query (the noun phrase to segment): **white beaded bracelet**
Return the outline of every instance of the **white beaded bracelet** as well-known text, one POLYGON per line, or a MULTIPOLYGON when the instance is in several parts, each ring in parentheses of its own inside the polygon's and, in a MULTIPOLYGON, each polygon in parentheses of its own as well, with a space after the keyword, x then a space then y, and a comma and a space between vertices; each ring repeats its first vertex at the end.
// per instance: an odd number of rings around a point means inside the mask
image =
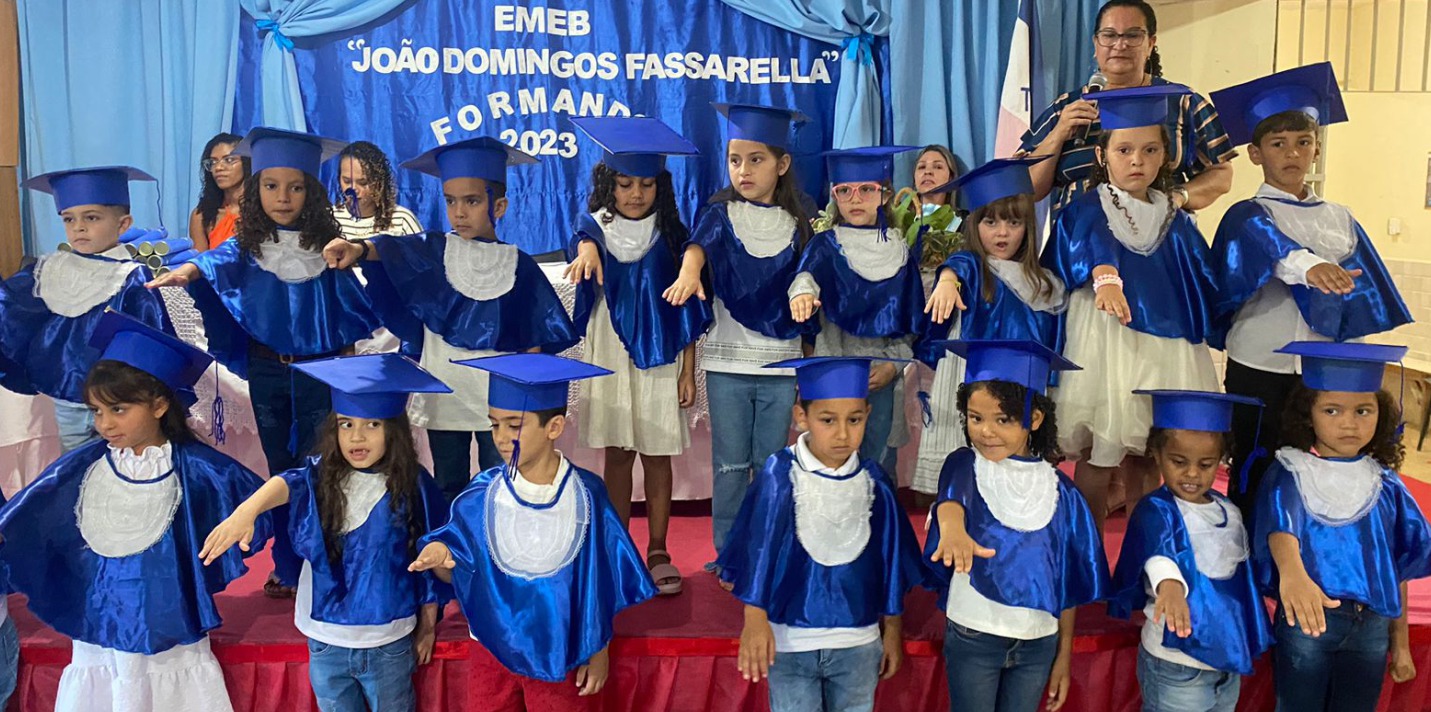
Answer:
POLYGON ((1107 285, 1115 285, 1121 288, 1125 282, 1116 274, 1106 274, 1094 278, 1093 283, 1095 291, 1107 285))

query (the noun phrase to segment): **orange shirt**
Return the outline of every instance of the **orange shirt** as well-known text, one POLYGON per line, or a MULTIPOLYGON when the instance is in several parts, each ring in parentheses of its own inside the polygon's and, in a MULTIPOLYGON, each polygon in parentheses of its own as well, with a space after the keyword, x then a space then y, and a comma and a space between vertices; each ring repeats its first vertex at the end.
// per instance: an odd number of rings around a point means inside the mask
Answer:
POLYGON ((224 211, 208 235, 208 245, 209 249, 215 248, 234 235, 236 231, 237 212, 224 211))

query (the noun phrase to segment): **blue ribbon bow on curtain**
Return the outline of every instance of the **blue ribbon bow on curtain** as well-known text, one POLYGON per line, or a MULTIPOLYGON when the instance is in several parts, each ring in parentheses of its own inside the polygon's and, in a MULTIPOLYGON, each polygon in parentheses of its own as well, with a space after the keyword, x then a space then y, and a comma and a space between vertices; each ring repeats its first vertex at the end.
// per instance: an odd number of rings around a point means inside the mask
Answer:
POLYGON ((260 33, 266 32, 271 33, 275 42, 284 49, 290 52, 294 50, 295 46, 292 40, 282 33, 277 21, 270 19, 265 19, 256 21, 256 26, 260 33))
POLYGON ((859 34, 845 39, 842 44, 846 60, 855 61, 864 66, 873 66, 872 48, 874 39, 872 34, 864 31, 859 34))

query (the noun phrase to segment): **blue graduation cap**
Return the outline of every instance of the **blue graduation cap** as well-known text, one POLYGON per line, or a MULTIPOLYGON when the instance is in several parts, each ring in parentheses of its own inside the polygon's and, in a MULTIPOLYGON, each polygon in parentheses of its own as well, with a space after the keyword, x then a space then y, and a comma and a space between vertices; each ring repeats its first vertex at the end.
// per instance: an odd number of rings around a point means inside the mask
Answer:
POLYGON ((869 357, 805 357, 785 360, 764 365, 764 368, 778 369, 795 368, 799 397, 806 401, 849 398, 867 398, 869 373, 873 361, 903 362, 896 359, 869 357))
POLYGON ((1224 433, 1231 431, 1234 405, 1241 404, 1261 407, 1263 403, 1259 399, 1243 396, 1206 391, 1145 389, 1132 391, 1136 394, 1151 396, 1152 402, 1153 426, 1159 428, 1224 433))
POLYGON ((405 412, 409 395, 413 393, 452 393, 450 388, 409 358, 396 353, 382 353, 339 357, 296 363, 292 367, 330 386, 332 390, 333 413, 356 418, 383 419, 397 417, 405 412))
POLYGON ((834 150, 826 152, 828 177, 831 185, 846 183, 875 182, 889 182, 893 176, 893 156, 905 152, 918 149, 918 146, 877 146, 851 149, 834 150))
POLYGON ((945 348, 966 360, 965 384, 996 380, 1018 384, 1038 393, 1045 393, 1051 371, 1082 370, 1077 365, 1040 343, 1032 340, 947 340, 932 342, 932 346, 945 348))
POLYGON ((1288 111, 1300 111, 1311 117, 1318 125, 1323 126, 1346 121, 1347 114, 1331 62, 1322 62, 1279 72, 1214 92, 1209 96, 1217 106, 1224 129, 1234 145, 1250 143, 1258 125, 1269 117, 1288 111))
POLYGON ((573 381, 608 375, 613 372, 584 362, 547 354, 535 353, 521 353, 453 361, 455 363, 489 372, 488 403, 491 407, 519 412, 527 412, 557 409, 567 406, 569 384, 573 381))
POLYGON ((750 104, 712 103, 713 107, 728 119, 728 139, 749 140, 788 150, 790 143, 792 124, 796 125, 809 121, 809 117, 798 111, 782 108, 750 104))
POLYGON ((196 347, 120 312, 106 309, 98 321, 89 341, 91 346, 101 351, 100 359, 122 362, 152 375, 166 385, 183 399, 187 392, 189 398, 186 405, 192 405, 192 388, 214 360, 213 356, 196 347))
POLYGON ((1023 194, 1032 194, 1034 191, 1028 167, 1053 157, 1051 155, 993 159, 944 185, 928 192, 933 193, 943 193, 958 189, 960 201, 964 208, 971 212, 1003 198, 1023 194))
POLYGON ((1301 341, 1289 343, 1276 352, 1302 357, 1302 381, 1314 390, 1363 393, 1373 393, 1380 390, 1386 364, 1402 361, 1409 348, 1403 346, 1369 344, 1301 341))
POLYGON ((232 152, 237 155, 250 157, 252 173, 256 174, 268 168, 293 168, 318 178, 320 164, 334 157, 346 146, 347 142, 306 133, 265 127, 258 127, 251 130, 232 152))
POLYGON ((1169 112, 1170 100, 1191 93, 1191 89, 1181 84, 1164 84, 1104 91, 1085 97, 1097 102, 1101 130, 1105 131, 1163 124, 1169 112))
POLYGON ((632 177, 653 178, 665 170, 665 156, 695 155, 699 153, 695 145, 658 119, 647 117, 584 117, 570 119, 575 126, 586 134, 606 151, 602 162, 615 171, 632 177))
POLYGON ((400 167, 435 176, 444 181, 456 178, 479 178, 485 181, 503 184, 507 183, 506 170, 508 166, 536 164, 538 159, 497 139, 489 137, 477 137, 439 146, 400 164, 400 167))
POLYGON ((54 197, 57 213, 78 205, 118 205, 127 206, 131 204, 128 185, 129 181, 134 180, 155 182, 155 178, 144 171, 126 166, 102 166, 50 172, 29 178, 20 185, 25 188, 50 194, 54 197))

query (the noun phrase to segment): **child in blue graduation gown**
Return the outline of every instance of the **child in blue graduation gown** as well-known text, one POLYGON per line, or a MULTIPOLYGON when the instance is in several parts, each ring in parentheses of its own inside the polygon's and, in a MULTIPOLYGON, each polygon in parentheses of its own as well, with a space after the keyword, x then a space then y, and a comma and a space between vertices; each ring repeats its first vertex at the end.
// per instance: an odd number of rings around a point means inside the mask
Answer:
POLYGON ((489 372, 489 414, 497 446, 509 463, 479 473, 453 503, 450 522, 424 538, 424 546, 412 570, 432 570, 440 579, 451 582, 475 640, 474 663, 499 680, 493 689, 484 690, 483 703, 489 709, 568 710, 596 709, 609 669, 608 646, 617 612, 651 598, 656 590, 599 477, 572 464, 554 447, 565 426, 569 382, 609 374, 604 369, 546 354, 518 354, 470 360, 461 363, 489 372))
POLYGON ((305 362, 294 367, 331 387, 334 410, 317 436, 314 455, 304 465, 274 477, 209 534, 201 554, 207 562, 237 545, 246 548, 258 516, 286 503, 290 506, 289 535, 302 564, 294 611, 295 626, 309 639, 309 676, 321 711, 414 710, 413 672, 431 659, 441 598, 433 577, 407 571, 419 538, 446 522, 446 503, 431 476, 419 465, 406 412, 409 394, 451 392, 446 386, 403 355, 384 353, 305 362))
POLYGON ((1138 673, 1145 711, 1176 710, 1188 712, 1233 712, 1238 701, 1241 676, 1253 674, 1253 664, 1272 643, 1271 628, 1261 596, 1253 580, 1247 534, 1239 511, 1226 496, 1211 489, 1218 470, 1230 453, 1233 403, 1256 406, 1256 400, 1233 395, 1188 391, 1153 391, 1144 393, 1153 399, 1153 429, 1148 436, 1149 452, 1163 477, 1164 485, 1143 498, 1132 512, 1114 575, 1110 614, 1127 619, 1137 609, 1146 614, 1138 657, 1138 673))
POLYGON ((680 307, 692 296, 711 303, 715 318, 704 342, 700 366, 705 372, 710 417, 713 484, 712 531, 716 553, 721 551, 754 471, 772 454, 787 445, 795 393, 794 372, 766 369, 764 364, 800 357, 802 326, 793 322, 783 295, 796 272, 801 250, 811 233, 791 163, 791 123, 807 121, 805 115, 785 109, 753 105, 717 104, 715 108, 729 119, 726 151, 729 185, 710 199, 685 248, 680 275, 662 296, 680 307), (709 295, 703 285, 702 269, 708 270, 709 295))
POLYGON ((1032 340, 1056 349, 1067 297, 1063 283, 1039 265, 1036 240, 1029 239, 1029 226, 1037 224, 1028 167, 1045 158, 995 159, 934 190, 938 193, 955 189, 968 214, 962 224, 966 249, 953 254, 936 270, 936 282, 925 310, 930 315, 915 346, 915 356, 936 371, 927 401, 928 415, 920 442, 912 486, 917 491, 934 495, 947 454, 968 445, 956 406, 956 391, 964 379, 964 362, 933 343, 950 338, 1032 340), (956 307, 961 312, 957 320, 949 320, 956 307))
POLYGON ((1410 651, 1406 615, 1407 581, 1431 575, 1431 528, 1396 472, 1404 456, 1400 436, 1401 411, 1394 398, 1381 387, 1385 364, 1403 358, 1406 347, 1295 341, 1280 351, 1301 358, 1302 382, 1289 396, 1283 419, 1282 447, 1268 468, 1258 495, 1252 545, 1255 573, 1263 594, 1279 601, 1274 621, 1274 675, 1279 709, 1357 711, 1375 710, 1387 668, 1394 682, 1405 682, 1416 674, 1410 651))
POLYGON ((578 434, 583 447, 605 448, 604 478, 623 522, 629 520, 633 469, 638 453, 642 460, 648 517, 647 563, 662 595, 678 594, 682 588, 681 575, 666 550, 672 487, 671 457, 682 453, 690 441, 683 409, 695 405, 695 342, 711 323, 711 308, 699 299, 675 307, 661 296, 677 275, 677 253, 686 241, 687 229, 680 219, 665 156, 696 154, 695 146, 655 118, 577 118, 572 122, 604 148, 604 158, 593 169, 588 214, 580 216, 566 252, 571 264, 566 273, 578 286, 574 319, 586 336, 585 360, 613 372, 614 376, 581 383, 578 434))
POLYGON ((507 213, 507 165, 534 164, 536 159, 489 137, 450 143, 405 162, 402 167, 441 177, 451 231, 405 236, 377 236, 362 244, 336 237, 324 251, 332 266, 349 267, 360 259, 371 260, 364 269, 373 301, 391 330, 406 331, 402 322, 416 322, 412 339, 421 343, 421 365, 453 389, 452 394, 418 394, 411 401, 413 424, 427 429, 436 479, 449 503, 465 487, 473 472, 470 455, 473 438, 477 440, 479 472, 500 463, 486 411, 487 374, 452 362, 504 352, 539 351, 556 354, 574 345, 579 338, 562 303, 535 260, 515 246, 497 240, 495 222, 507 213))
POLYGON ((894 485, 876 462, 858 454, 869 410, 868 397, 871 359, 818 357, 773 363, 771 368, 795 368, 800 397, 792 416, 803 433, 795 444, 772 455, 755 478, 738 513, 727 547, 717 559, 721 578, 733 585, 733 594, 745 604, 745 619, 738 664, 745 679, 755 682, 768 675, 771 712, 871 709, 878 680, 891 678, 902 664, 902 600, 911 587, 924 581, 917 542, 907 516, 896 501, 894 485))
POLYGON ((1109 590, 1106 558, 1088 506, 1071 481, 1047 461, 1058 454, 1054 402, 1044 394, 1051 371, 1078 368, 1035 341, 955 341, 942 344, 967 361, 964 384, 958 391, 958 403, 972 447, 950 453, 943 470, 925 551, 931 562, 947 618, 944 648, 952 711, 1024 712, 1038 708, 1046 694, 1050 710, 1060 709, 1068 695, 1076 607, 1104 598, 1109 590))
MULTIPOLYGON (((258 127, 249 133, 234 152, 250 157, 253 172, 245 187, 237 236, 151 282, 150 286, 187 286, 203 319, 210 352, 236 375, 246 379, 270 476, 298 467, 332 406, 328 387, 292 369, 291 364, 349 353, 355 341, 369 337, 380 324, 360 283, 351 270, 329 270, 322 254, 323 247, 341 234, 326 199, 326 191, 318 177, 319 165, 342 149, 343 143, 303 133, 258 127)), ((272 596, 292 595, 301 563, 286 542, 285 508, 274 510, 277 532, 274 546, 275 576, 264 589, 272 596)))
POLYGON ((13 589, 28 595, 30 611, 53 628, 74 639, 73 659, 61 677, 56 710, 80 712, 97 709, 130 712, 161 710, 231 711, 222 673, 209 647, 208 632, 222 624, 213 596, 247 571, 243 558, 262 547, 270 533, 267 517, 259 520, 247 551, 228 551, 201 566, 202 537, 263 482, 235 461, 198 441, 186 424, 186 408, 195 401, 191 388, 213 359, 207 354, 121 314, 108 312, 96 327, 93 344, 103 353, 87 376, 84 388, 101 439, 62 456, 0 510, 0 561, 9 567, 13 589))
POLYGON ((16 272, 0 286, 0 386, 24 394, 42 393, 54 400, 62 449, 69 452, 94 438, 91 412, 83 392, 84 378, 100 355, 89 343, 97 324, 107 309, 126 313, 151 326, 173 333, 161 295, 142 288, 152 275, 147 267, 134 261, 118 240, 131 227, 129 180, 154 181, 150 175, 129 167, 96 167, 49 173, 26 180, 23 187, 53 195, 68 240, 59 252, 43 256, 37 262, 16 272))
POLYGON ((1135 389, 1217 390, 1217 377, 1206 342, 1211 329, 1211 308, 1217 292, 1207 244, 1190 215, 1176 208, 1169 193, 1169 138, 1161 125, 1171 103, 1189 89, 1177 84, 1099 92, 1098 98, 1101 126, 1093 188, 1061 211, 1041 260, 1071 291, 1062 354, 1085 368, 1062 377, 1054 394, 1060 413, 1060 448, 1079 459, 1075 479, 1101 529, 1107 510, 1108 483, 1115 471, 1123 473, 1129 504, 1158 486, 1158 474, 1144 455, 1152 415, 1147 397, 1128 397, 1135 389))
POLYGON ((1319 152, 1318 128, 1347 119, 1331 64, 1321 63, 1280 72, 1213 93, 1233 144, 1247 143, 1251 161, 1261 167, 1264 181, 1254 197, 1231 206, 1219 225, 1212 247, 1213 261, 1222 289, 1215 308, 1216 327, 1212 345, 1227 348, 1226 391, 1263 399, 1266 409, 1238 408, 1234 421, 1235 449, 1231 472, 1240 473, 1256 447, 1265 453, 1248 468, 1248 483, 1232 486, 1232 497, 1249 517, 1262 474, 1275 452, 1284 402, 1299 381, 1295 358, 1275 351, 1287 342, 1303 340, 1347 341, 1390 330, 1413 319, 1369 237, 1345 206, 1322 200, 1304 182, 1319 152))
POLYGON ((814 355, 882 358, 873 368, 868 426, 861 450, 862 458, 882 462, 893 424, 896 384, 901 369, 889 359, 910 359, 912 342, 924 324, 924 288, 919 274, 920 244, 907 245, 900 231, 888 226, 888 212, 892 199, 893 156, 916 147, 896 146, 831 151, 826 154, 835 212, 835 227, 814 236, 802 255, 799 270, 787 293, 794 321, 804 323, 817 316, 819 332, 814 339, 814 355))

